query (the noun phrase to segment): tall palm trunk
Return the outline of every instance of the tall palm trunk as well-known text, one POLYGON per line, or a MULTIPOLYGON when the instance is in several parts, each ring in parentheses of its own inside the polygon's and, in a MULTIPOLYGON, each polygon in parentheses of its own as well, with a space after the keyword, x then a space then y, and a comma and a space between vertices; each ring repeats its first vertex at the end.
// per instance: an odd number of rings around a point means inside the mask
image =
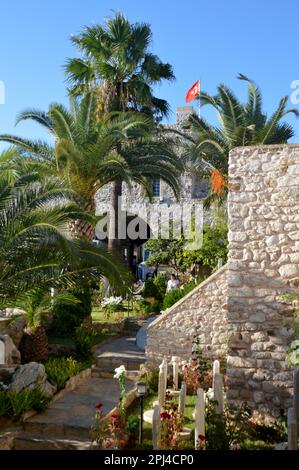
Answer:
POLYGON ((109 214, 108 235, 108 250, 118 252, 120 253, 120 249, 121 245, 119 237, 119 219, 121 206, 122 186, 122 180, 115 180, 112 184, 110 203, 111 210, 109 214))
MULTIPOLYGON (((70 230, 76 237, 86 239, 89 241, 93 240, 95 230, 93 225, 86 221, 81 219, 79 219, 72 222, 69 225, 70 230)), ((94 214, 95 208, 95 203, 93 195, 92 197, 88 203, 84 206, 84 210, 87 212, 93 212, 94 214)))

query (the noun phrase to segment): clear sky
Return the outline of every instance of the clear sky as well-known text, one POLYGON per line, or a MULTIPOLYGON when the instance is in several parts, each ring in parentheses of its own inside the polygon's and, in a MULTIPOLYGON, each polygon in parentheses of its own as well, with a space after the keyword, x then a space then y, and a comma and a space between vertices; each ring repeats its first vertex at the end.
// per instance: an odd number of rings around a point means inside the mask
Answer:
MULTIPOLYGON (((76 52, 69 41, 70 35, 79 32, 82 26, 103 21, 105 17, 113 15, 113 11, 121 11, 133 22, 143 21, 151 24, 153 33, 153 50, 163 60, 173 64, 177 82, 161 85, 156 91, 158 95, 168 100, 174 113, 177 106, 183 106, 186 90, 199 78, 204 90, 213 94, 221 81, 233 88, 238 95, 245 98, 245 83, 237 80, 236 75, 240 72, 255 80, 261 87, 264 98, 264 109, 271 113, 281 97, 291 93, 290 83, 299 78, 299 60, 298 34, 299 0, 146 0, 1 0, 0 57, 0 80, 6 84, 6 103, 0 106, 0 133, 14 133, 28 137, 44 138, 44 134, 38 126, 27 122, 14 127, 16 114, 27 107, 46 109, 51 101, 67 103, 65 80, 62 66, 66 58, 75 56, 76 52)), ((202 115, 215 123, 215 114, 204 107, 202 115)), ((296 127, 296 135, 293 141, 298 141, 299 121, 292 117, 288 120, 296 127)), ((172 114, 170 121, 175 120, 172 114)))

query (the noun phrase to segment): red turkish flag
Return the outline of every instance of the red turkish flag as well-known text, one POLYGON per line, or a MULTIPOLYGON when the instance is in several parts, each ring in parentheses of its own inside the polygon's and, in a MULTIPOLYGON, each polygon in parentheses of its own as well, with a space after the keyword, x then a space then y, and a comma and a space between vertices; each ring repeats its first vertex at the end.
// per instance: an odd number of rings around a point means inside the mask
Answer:
POLYGON ((194 100, 194 99, 200 95, 200 81, 198 80, 188 91, 186 95, 186 102, 190 102, 194 100))

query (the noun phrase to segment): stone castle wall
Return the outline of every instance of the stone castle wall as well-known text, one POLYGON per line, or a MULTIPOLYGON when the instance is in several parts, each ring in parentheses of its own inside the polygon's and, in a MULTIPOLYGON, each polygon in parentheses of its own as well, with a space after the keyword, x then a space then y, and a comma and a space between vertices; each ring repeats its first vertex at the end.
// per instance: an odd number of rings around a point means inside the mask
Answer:
POLYGON ((287 365, 287 349, 293 333, 287 322, 292 318, 293 306, 281 299, 281 295, 298 291, 299 279, 299 145, 275 145, 252 148, 239 148, 231 151, 229 165, 229 190, 228 202, 229 224, 228 299, 228 328, 229 340, 228 344, 227 383, 228 387, 227 396, 231 402, 236 403, 246 400, 251 407, 264 414, 269 413, 279 415, 281 409, 286 409, 291 403, 293 371, 287 365))
POLYGON ((224 266, 160 316, 148 327, 147 346, 146 352, 147 362, 150 367, 155 367, 159 365, 165 356, 170 360, 173 355, 178 356, 183 360, 187 360, 191 357, 192 347, 192 341, 195 335, 199 335, 202 348, 214 359, 220 357, 227 349, 227 274, 227 267, 224 266))

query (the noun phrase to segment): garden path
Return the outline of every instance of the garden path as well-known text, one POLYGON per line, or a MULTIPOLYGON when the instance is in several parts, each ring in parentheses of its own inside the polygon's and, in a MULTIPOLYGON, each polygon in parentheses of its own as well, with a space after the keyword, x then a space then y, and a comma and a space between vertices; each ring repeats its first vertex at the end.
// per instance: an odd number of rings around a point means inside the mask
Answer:
POLYGON ((104 415, 108 413, 119 403, 119 386, 117 380, 113 379, 114 369, 123 364, 129 372, 127 379, 127 391, 133 390, 137 373, 141 364, 145 362, 145 354, 136 345, 135 335, 115 339, 94 349, 96 365, 92 370, 92 376, 73 390, 65 392, 63 396, 54 401, 44 413, 38 414, 30 418, 23 423, 23 431, 14 439, 14 449, 19 450, 64 450, 68 449, 81 450, 90 449, 90 429, 94 421, 96 404, 102 403, 104 415))

